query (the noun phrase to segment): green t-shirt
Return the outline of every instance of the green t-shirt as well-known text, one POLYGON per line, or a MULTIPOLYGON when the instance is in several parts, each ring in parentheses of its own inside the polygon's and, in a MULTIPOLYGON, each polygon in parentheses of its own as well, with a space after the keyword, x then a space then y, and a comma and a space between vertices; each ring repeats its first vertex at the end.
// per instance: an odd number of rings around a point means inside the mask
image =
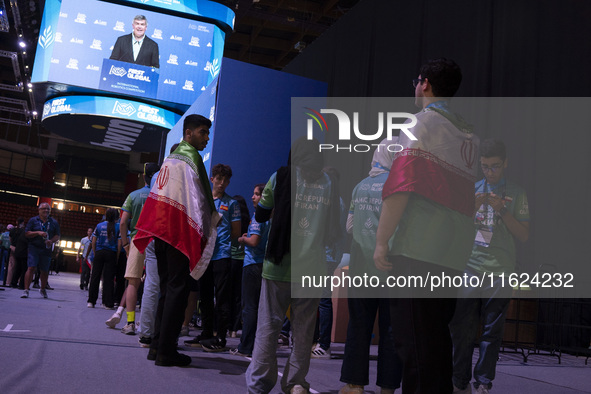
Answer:
MULTIPOLYGON (((290 252, 284 256, 280 264, 275 264, 265 259, 263 265, 263 278, 270 280, 300 283, 302 275, 326 275, 326 269, 324 237, 329 214, 331 183, 329 178, 325 173, 313 183, 304 182, 300 176, 300 172, 297 168, 292 175, 292 188, 296 186, 295 199, 292 203, 291 218, 291 237, 290 252), (298 179, 293 179, 294 175, 298 179)), ((259 204, 266 208, 273 208, 275 204, 274 199, 274 192, 276 181, 276 173, 274 173, 269 180, 264 189, 259 204)), ((272 231, 275 223, 271 223, 270 233, 272 231)))
POLYGON ((408 203, 394 236, 390 256, 402 255, 413 259, 438 265, 459 271, 463 271, 470 254, 472 244, 474 240, 474 229, 471 218, 415 193, 411 193, 408 203))
MULTIPOLYGON (((510 273, 514 272, 516 259, 514 237, 499 216, 495 214, 491 206, 483 204, 475 214, 474 225, 478 228, 481 224, 492 227, 493 236, 488 247, 475 243, 468 263, 469 267, 480 273, 510 273)), ((475 184, 476 193, 487 193, 492 192, 505 199, 505 205, 509 213, 521 222, 529 222, 530 218, 527 197, 524 189, 504 179, 494 186, 486 183, 484 179, 475 184)))
POLYGON ((150 192, 150 189, 147 185, 142 188, 134 191, 129 194, 124 203, 121 209, 130 213, 131 217, 129 228, 130 232, 130 237, 133 238, 137 232, 135 227, 139 218, 144 204, 150 192))

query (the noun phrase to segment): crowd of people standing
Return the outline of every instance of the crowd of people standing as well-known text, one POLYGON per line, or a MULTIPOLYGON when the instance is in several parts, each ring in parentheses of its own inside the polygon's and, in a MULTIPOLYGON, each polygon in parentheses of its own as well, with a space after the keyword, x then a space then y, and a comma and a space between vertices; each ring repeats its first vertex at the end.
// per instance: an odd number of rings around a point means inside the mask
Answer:
MULTIPOLYGON (((345 250, 349 251, 349 275, 369 274, 384 279, 389 275, 421 275, 429 272, 465 275, 497 274, 515 270, 515 241, 526 242, 529 234, 529 211, 525 190, 506 180, 507 156, 504 142, 494 139, 482 141, 448 105, 463 79, 459 66, 449 59, 438 59, 423 65, 413 83, 418 114, 409 132, 380 143, 403 146, 402 152, 375 149, 368 176, 353 189, 347 214, 339 186, 339 173, 326 166, 317 140, 301 138, 293 144, 286 166, 277 169, 266 182, 253 185, 252 216, 241 195, 232 197, 226 192, 232 179, 232 167, 217 163, 207 175, 200 152, 208 145, 211 121, 200 115, 186 115, 183 124, 183 138, 161 165, 147 162, 144 173, 145 186, 131 193, 120 210, 108 208, 105 219, 83 237, 78 255, 81 266, 80 289, 89 291, 87 307, 94 308, 99 296, 99 283, 102 279, 102 305, 107 309, 117 309, 105 324, 115 329, 126 309, 126 323, 121 333, 139 336, 140 346, 149 347, 147 358, 160 366, 189 366, 192 358, 178 351, 180 338, 188 336, 193 317, 199 314, 202 332, 183 341, 183 345, 252 358, 245 377, 248 393, 269 393, 277 383, 279 373, 276 355, 287 316, 291 326, 292 348, 280 380, 281 389, 287 393, 308 393, 310 387, 306 379, 312 357, 330 358, 331 295, 326 289, 305 287, 304 276, 332 276, 345 250), (127 286, 121 298, 115 297, 116 270, 123 270, 127 286), (474 164, 479 147, 483 179, 476 182, 477 168, 474 164), (240 346, 228 350, 226 338, 240 335, 240 346), (139 322, 135 316, 138 299, 142 302, 139 322)), ((472 393, 472 389, 485 394, 491 390, 509 297, 493 284, 488 289, 461 289, 461 297, 426 298, 417 290, 406 293, 389 292, 366 294, 351 292, 348 299, 349 321, 340 379, 344 384, 339 394, 363 393, 369 382, 369 353, 374 322, 378 317, 379 345, 377 384, 381 393, 392 393, 401 387, 403 393, 472 393), (481 319, 483 323, 479 360, 472 373, 472 354, 481 319)), ((17 265, 27 262, 22 298, 29 297, 29 287, 36 268, 40 269, 41 295, 46 297, 49 248, 60 238, 59 224, 49 216, 50 206, 44 203, 39 206, 39 216, 32 218, 16 238, 14 253, 17 265), (28 243, 26 259, 23 253, 22 238, 28 243)))

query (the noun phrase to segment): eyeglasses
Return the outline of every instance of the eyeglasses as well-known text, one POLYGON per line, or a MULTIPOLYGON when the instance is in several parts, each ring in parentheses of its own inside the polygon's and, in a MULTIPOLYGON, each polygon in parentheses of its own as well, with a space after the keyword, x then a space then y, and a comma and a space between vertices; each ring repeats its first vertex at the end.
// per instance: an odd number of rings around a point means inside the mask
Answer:
POLYGON ((51 208, 39 208, 39 210, 51 210, 51 208))
POLYGON ((412 80, 413 86, 413 87, 417 88, 415 87, 420 83, 424 82, 426 79, 417 78, 412 80))
POLYGON ((503 166, 502 162, 501 164, 495 164, 491 166, 481 164, 481 168, 483 172, 490 172, 488 171, 495 173, 503 167, 503 166))

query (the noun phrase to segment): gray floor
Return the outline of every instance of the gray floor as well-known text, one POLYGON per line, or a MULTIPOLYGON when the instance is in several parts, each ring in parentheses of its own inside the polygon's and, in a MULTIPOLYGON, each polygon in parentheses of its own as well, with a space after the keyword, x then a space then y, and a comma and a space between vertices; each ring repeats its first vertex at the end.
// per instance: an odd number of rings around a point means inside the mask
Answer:
MULTIPOLYGON (((62 273, 58 276, 50 276, 50 283, 56 290, 48 291, 49 299, 42 299, 38 291, 32 289, 30 299, 20 299, 22 291, 8 288, 0 292, 0 393, 138 393, 246 393, 244 374, 249 362, 246 358, 233 356, 228 353, 206 353, 199 349, 187 349, 183 351, 193 358, 189 368, 169 368, 157 367, 146 359, 147 350, 138 345, 137 336, 127 336, 107 327, 104 322, 114 311, 86 308, 86 292, 78 289, 78 274, 62 273)), ((585 358, 563 355, 561 365, 556 357, 532 355, 525 364, 520 354, 502 352, 492 392, 502 393, 591 393, 591 360, 585 366, 585 358)), ((337 393, 342 384, 339 380, 344 344, 332 344, 332 360, 312 360, 308 377, 313 393, 337 393)), ((279 365, 284 366, 289 349, 281 348, 278 353, 279 365)), ((370 381, 375 382, 376 360, 371 362, 370 381)), ((366 387, 368 393, 379 393, 374 383, 366 387)), ((240 339, 229 338, 229 346, 235 347, 240 339)), ((272 393, 279 393, 280 389, 276 386, 272 393)), ((372 353, 377 355, 377 349, 373 346, 372 353)), ((191 336, 197 335, 198 331, 191 331, 191 336)))

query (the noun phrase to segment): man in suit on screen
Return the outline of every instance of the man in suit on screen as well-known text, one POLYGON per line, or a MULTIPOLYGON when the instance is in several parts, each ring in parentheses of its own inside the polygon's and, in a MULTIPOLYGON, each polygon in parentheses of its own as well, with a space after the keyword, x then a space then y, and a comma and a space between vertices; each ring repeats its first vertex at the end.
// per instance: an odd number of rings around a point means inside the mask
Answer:
POLYGON ((132 34, 128 34, 118 37, 111 54, 110 59, 152 67, 159 68, 159 48, 157 43, 145 35, 148 23, 146 17, 142 15, 135 16, 132 24, 133 30, 132 34))

